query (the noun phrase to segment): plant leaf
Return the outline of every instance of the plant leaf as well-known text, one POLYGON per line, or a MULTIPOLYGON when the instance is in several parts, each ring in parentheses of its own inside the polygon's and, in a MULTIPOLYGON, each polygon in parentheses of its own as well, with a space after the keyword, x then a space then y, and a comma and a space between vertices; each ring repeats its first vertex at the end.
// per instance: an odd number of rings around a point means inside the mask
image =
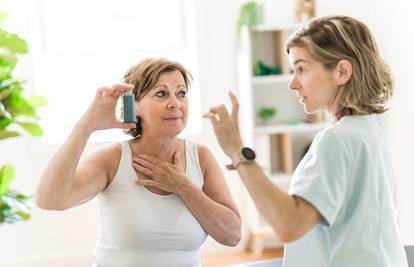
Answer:
POLYGON ((240 9, 239 18, 237 26, 237 37, 240 37, 240 33, 243 26, 251 27, 256 25, 262 22, 263 20, 263 7, 255 2, 256 1, 252 1, 246 3, 242 5, 240 9))
POLYGON ((0 213, 2 213, 11 209, 11 208, 7 203, 3 201, 1 195, 0 197, 0 213))
POLYGON ((15 123, 19 125, 27 132, 33 136, 42 136, 44 133, 40 126, 37 124, 33 123, 23 122, 15 121, 15 123))
POLYGON ((11 182, 13 181, 15 175, 15 171, 13 166, 11 165, 3 165, 1 169, 0 170, 0 196, 4 195, 8 190, 11 182))
POLYGON ((9 87, 13 85, 18 84, 20 85, 20 81, 10 78, 11 79, 1 80, 0 85, 0 91, 9 87))
POLYGON ((39 107, 43 107, 47 105, 47 98, 43 96, 33 96, 28 99, 28 103, 33 107, 35 108, 39 107))
POLYGON ((4 129, 10 125, 13 121, 11 118, 1 115, 0 116, 0 130, 4 129))
POLYGON ((16 54, 15 54, 4 48, 0 47, 0 66, 5 67, 11 72, 16 66, 17 64, 17 59, 16 54))
POLYGON ((24 54, 28 52, 27 45, 26 41, 20 38, 17 34, 13 33, 10 33, 2 29, 0 29, 0 47, 6 48, 7 49, 12 53, 20 54, 24 54))
POLYGON ((16 211, 15 214, 19 216, 23 221, 28 220, 31 218, 31 215, 28 213, 21 211, 16 211))
POLYGON ((24 116, 34 118, 38 118, 36 114, 35 109, 26 101, 21 92, 14 92, 8 96, 3 102, 4 105, 7 111, 11 114, 16 117, 19 116, 24 116))
POLYGON ((9 138, 16 137, 21 135, 20 133, 16 131, 0 130, 0 140, 6 139, 9 138))

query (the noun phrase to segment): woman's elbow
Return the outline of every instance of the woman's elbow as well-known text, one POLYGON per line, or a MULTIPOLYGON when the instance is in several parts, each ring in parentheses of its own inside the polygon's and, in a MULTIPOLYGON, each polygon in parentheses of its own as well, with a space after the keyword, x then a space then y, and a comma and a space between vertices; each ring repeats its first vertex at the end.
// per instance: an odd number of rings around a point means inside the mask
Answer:
POLYGON ((295 241, 301 238, 304 234, 302 234, 298 231, 295 229, 290 229, 290 227, 287 227, 283 229, 278 229, 274 228, 276 235, 281 243, 285 244, 286 243, 290 243, 295 241))
POLYGON ((238 233, 236 235, 236 233, 230 236, 229 236, 225 239, 220 242, 223 245, 227 246, 234 247, 238 245, 241 239, 241 235, 240 232, 238 233))
POLYGON ((228 244, 228 246, 233 247, 237 246, 239 243, 241 239, 241 235, 239 233, 239 235, 232 239, 228 244))
POLYGON ((281 234, 277 234, 279 241, 283 244, 290 243, 295 241, 300 238, 297 238, 292 235, 281 234))
POLYGON ((41 209, 46 210, 54 210, 59 211, 67 209, 67 208, 62 205, 58 204, 57 202, 52 200, 37 192, 36 191, 35 198, 35 205, 41 209))
POLYGON ((221 240, 218 242, 226 246, 234 247, 238 245, 241 239, 241 226, 237 226, 239 227, 235 227, 232 231, 227 231, 227 235, 221 240))

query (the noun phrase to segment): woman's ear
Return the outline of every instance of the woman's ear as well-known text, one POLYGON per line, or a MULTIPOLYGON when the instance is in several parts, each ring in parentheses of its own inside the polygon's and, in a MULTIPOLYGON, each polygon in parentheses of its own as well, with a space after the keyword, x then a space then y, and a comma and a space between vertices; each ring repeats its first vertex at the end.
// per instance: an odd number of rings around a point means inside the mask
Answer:
POLYGON ((336 67, 336 80, 338 85, 345 85, 350 79, 352 75, 353 67, 352 69, 352 64, 347 60, 344 59, 339 61, 336 67))
POLYGON ((136 125, 134 138, 137 139, 138 139, 142 136, 142 132, 143 130, 141 121, 140 117, 136 116, 136 125))

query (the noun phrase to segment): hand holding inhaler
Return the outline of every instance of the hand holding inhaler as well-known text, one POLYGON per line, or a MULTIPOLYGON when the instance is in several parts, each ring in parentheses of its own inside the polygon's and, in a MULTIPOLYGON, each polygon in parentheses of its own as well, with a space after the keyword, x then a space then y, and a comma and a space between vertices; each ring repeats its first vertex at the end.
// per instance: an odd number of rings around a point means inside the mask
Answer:
MULTIPOLYGON (((99 88, 96 93, 95 97, 88 109, 79 122, 86 129, 91 133, 97 130, 111 129, 115 128, 124 129, 129 129, 137 127, 134 122, 130 123, 130 116, 127 121, 122 122, 117 119, 116 110, 117 102, 120 96, 126 92, 130 90, 132 95, 133 85, 123 83, 121 84, 115 84, 111 86, 107 86, 99 88)), ((132 100, 132 112, 133 110, 134 98, 131 94, 132 100)))

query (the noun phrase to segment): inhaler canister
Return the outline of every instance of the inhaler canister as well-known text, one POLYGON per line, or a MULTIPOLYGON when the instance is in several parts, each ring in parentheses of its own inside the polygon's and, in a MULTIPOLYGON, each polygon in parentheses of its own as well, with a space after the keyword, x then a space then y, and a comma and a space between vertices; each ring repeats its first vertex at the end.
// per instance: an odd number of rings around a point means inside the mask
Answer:
POLYGON ((132 90, 127 90, 123 95, 123 108, 124 122, 127 123, 135 123, 137 122, 135 114, 135 101, 134 96, 132 90))

